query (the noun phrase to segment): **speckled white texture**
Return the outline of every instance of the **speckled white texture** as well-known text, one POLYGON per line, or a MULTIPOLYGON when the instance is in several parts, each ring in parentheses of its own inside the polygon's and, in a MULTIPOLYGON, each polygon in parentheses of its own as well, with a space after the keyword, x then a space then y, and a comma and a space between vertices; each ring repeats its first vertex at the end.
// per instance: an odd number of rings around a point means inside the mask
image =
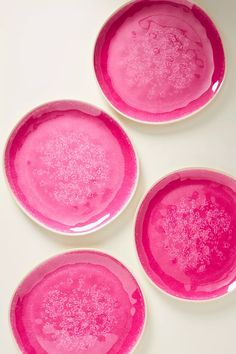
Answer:
POLYGON ((174 7, 163 5, 158 7, 154 5, 132 16, 132 20, 128 17, 112 40, 109 50, 108 65, 108 71, 115 89, 121 98, 129 105, 136 108, 140 108, 140 100, 142 97, 142 110, 153 113, 165 113, 184 107, 197 98, 210 87, 214 67, 212 47, 204 29, 192 15, 174 7), (183 21, 186 16, 191 24, 183 21))
POLYGON ((0 335, 0 354, 19 354, 11 335, 7 322, 9 304, 11 295, 20 280, 31 268, 51 255, 79 245, 103 248, 124 261, 134 272, 144 289, 144 293, 148 300, 148 319, 145 334, 135 354, 235 354, 236 302, 236 293, 215 302, 202 304, 182 303, 159 293, 147 280, 136 258, 132 235, 132 225, 135 210, 140 199, 155 181, 170 172, 183 167, 194 166, 212 167, 225 170, 236 176, 235 152, 236 110, 235 100, 236 78, 234 74, 236 53, 235 39, 236 25, 235 17, 236 9, 236 0, 219 1, 213 0, 198 0, 197 4, 201 6, 213 17, 221 33, 225 46, 228 63, 228 75, 222 90, 214 101, 201 112, 191 119, 171 125, 157 127, 141 126, 118 116, 106 103, 102 97, 93 75, 92 62, 93 44, 100 27, 114 10, 126 2, 122 0, 52 0, 48 1, 36 0, 0 0, 1 31, 0 82, 1 99, 0 112, 0 141, 1 155, 8 134, 19 118, 33 107, 50 100, 69 98, 84 100, 95 104, 112 114, 124 124, 128 134, 133 139, 141 160, 141 178, 137 194, 123 215, 103 230, 85 240, 68 240, 54 236, 50 232, 44 231, 25 217, 12 200, 3 179, 2 169, 0 181, 1 209, 0 217, 1 221, 0 276, 2 288, 0 299, 0 311, 2 321, 0 335))
POLYGON ((208 200, 203 193, 196 192, 190 199, 189 195, 180 198, 178 205, 172 205, 161 208, 160 212, 161 216, 153 226, 157 230, 161 227, 163 235, 163 246, 167 251, 170 261, 176 262, 178 259, 179 269, 185 271, 193 270, 198 273, 202 273, 207 265, 209 265, 211 260, 211 254, 214 254, 217 262, 221 264, 226 260, 224 255, 220 249, 221 240, 224 236, 224 234, 228 234, 227 239, 224 243, 223 248, 228 249, 230 245, 228 241, 232 238, 231 215, 214 200, 208 200))
POLYGON ((50 219, 72 227, 78 223, 89 224, 89 220, 99 221, 98 214, 104 212, 104 217, 108 214, 104 211, 115 198, 122 185, 124 178, 125 161, 122 150, 118 140, 109 129, 103 121, 96 121, 96 117, 91 116, 87 118, 81 111, 76 111, 63 114, 50 113, 47 121, 43 122, 26 137, 15 158, 15 166, 17 173, 17 184, 29 201, 30 205, 38 212, 50 219))
POLYGON ((89 250, 64 253, 48 260, 32 271, 23 281, 18 288, 13 299, 11 309, 11 323, 13 332, 21 350, 28 353, 71 354, 86 354, 95 353, 99 354, 112 353, 128 353, 130 348, 134 347, 142 333, 145 320, 145 304, 140 288, 133 276, 120 262, 106 254, 89 250))

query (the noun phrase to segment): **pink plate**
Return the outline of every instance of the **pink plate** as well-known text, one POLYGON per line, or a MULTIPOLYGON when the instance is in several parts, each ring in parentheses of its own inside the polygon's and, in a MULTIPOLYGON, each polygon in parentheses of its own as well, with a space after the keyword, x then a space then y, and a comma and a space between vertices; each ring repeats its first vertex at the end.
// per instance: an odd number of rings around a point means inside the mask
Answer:
POLYGON ((129 139, 117 122, 99 109, 87 104, 75 101, 57 101, 40 106, 25 116, 16 127, 9 138, 5 152, 5 167, 7 179, 16 199, 30 217, 47 228, 65 234, 84 234, 98 229, 113 219, 122 211, 132 197, 136 187, 138 175, 138 165, 136 155, 129 139))
POLYGON ((136 0, 127 4, 112 15, 102 28, 96 42, 94 54, 94 67, 98 82, 105 96, 115 109, 129 118, 146 123, 164 123, 184 118, 203 108, 216 94, 221 86, 225 73, 225 58, 222 43, 218 32, 212 21, 202 9, 186 0, 136 0))
POLYGON ((21 351, 26 354, 107 354, 118 354, 129 353, 136 345, 143 331, 145 322, 145 305, 143 296, 139 286, 130 272, 119 261, 108 255, 94 250, 77 250, 54 257, 41 264, 27 276, 16 290, 11 304, 10 319, 13 333, 21 351))
POLYGON ((162 179, 148 192, 141 205, 137 215, 135 230, 136 247, 142 266, 153 283, 165 292, 175 297, 190 300, 208 300, 225 295, 236 288, 236 181, 232 178, 212 170, 190 169, 175 172, 162 179))

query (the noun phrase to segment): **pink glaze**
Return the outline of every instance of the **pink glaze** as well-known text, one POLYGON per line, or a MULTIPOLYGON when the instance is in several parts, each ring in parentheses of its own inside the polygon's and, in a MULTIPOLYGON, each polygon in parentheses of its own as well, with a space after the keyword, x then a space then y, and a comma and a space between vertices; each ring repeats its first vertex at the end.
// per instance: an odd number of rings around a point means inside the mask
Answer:
POLYGON ((119 10, 106 22, 99 35, 95 46, 94 59, 95 72, 100 86, 106 97, 114 107, 123 114, 138 121, 149 122, 166 122, 186 117, 206 105, 215 95, 221 86, 225 72, 225 60, 223 46, 217 30, 210 18, 197 6, 185 0, 138 0, 127 4, 119 10))
POLYGON ((17 126, 9 138, 5 154, 5 166, 7 178, 11 188, 20 205, 37 221, 49 228, 64 233, 82 233, 92 231, 107 223, 119 213, 131 197, 135 187, 137 178, 137 163, 135 153, 128 137, 118 123, 102 111, 87 104, 74 101, 59 101, 43 105, 29 113, 17 126))
POLYGON ((25 278, 16 291, 11 306, 10 317, 13 333, 22 352, 26 354, 103 354, 128 353, 136 344, 143 331, 145 319, 145 307, 143 295, 136 281, 130 272, 117 260, 112 257, 100 252, 89 250, 81 250, 67 253, 54 257, 37 267, 25 278))
POLYGON ((236 181, 231 178, 219 173, 207 170, 196 170, 181 170, 168 176, 156 184, 149 192, 143 201, 139 210, 136 221, 135 234, 137 251, 142 265, 148 276, 159 288, 176 297, 192 300, 207 300, 224 295, 236 288, 236 181))

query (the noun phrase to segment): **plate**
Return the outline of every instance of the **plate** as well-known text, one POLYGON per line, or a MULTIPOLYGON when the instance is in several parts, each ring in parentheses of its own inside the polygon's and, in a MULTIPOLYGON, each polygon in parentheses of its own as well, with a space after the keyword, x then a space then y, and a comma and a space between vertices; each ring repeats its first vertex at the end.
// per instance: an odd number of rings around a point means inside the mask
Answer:
POLYGON ((118 216, 128 203, 135 191, 138 178, 138 161, 133 147, 127 135, 117 122, 99 109, 88 104, 76 101, 58 101, 42 105, 29 113, 20 121, 9 137, 5 152, 5 169, 8 182, 17 202, 31 218, 50 230, 69 235, 79 235, 97 230, 118 216))
POLYGON ((203 10, 194 4, 184 0, 140 0, 130 2, 122 7, 110 17, 100 31, 95 45, 94 56, 94 66, 97 79, 102 91, 106 98, 116 110, 128 118, 145 123, 163 123, 172 122, 186 117, 201 109, 214 97, 221 87, 225 73, 225 57, 221 39, 213 22, 203 10))
POLYGON ((89 354, 93 353, 102 354, 122 354, 129 353, 136 345, 143 331, 145 319, 145 305, 143 296, 139 286, 130 272, 119 261, 108 255, 95 250, 78 250, 56 256, 42 263, 27 276, 16 290, 11 305, 10 317, 13 333, 21 351, 27 354, 39 353, 58 354, 89 354))
POLYGON ((188 169, 175 172, 162 179, 152 187, 142 202, 137 215, 135 229, 136 248, 142 265, 147 275, 157 287, 168 294, 181 299, 192 300, 210 300, 227 294, 236 288, 236 180, 221 173, 212 170, 194 169, 188 169))

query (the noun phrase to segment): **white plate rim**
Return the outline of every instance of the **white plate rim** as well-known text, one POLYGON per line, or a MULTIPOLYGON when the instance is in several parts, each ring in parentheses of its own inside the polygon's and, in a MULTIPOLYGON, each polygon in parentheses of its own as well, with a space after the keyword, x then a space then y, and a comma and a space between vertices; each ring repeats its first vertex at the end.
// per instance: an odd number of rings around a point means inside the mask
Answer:
POLYGON ((158 291, 166 296, 171 299, 186 303, 204 303, 215 302, 224 298, 228 296, 236 291, 236 280, 231 284, 235 284, 232 290, 226 292, 225 294, 210 298, 206 299, 190 299, 171 294, 160 287, 155 283, 147 273, 142 264, 140 259, 136 243, 136 235, 135 231, 136 223, 139 211, 141 206, 151 190, 159 183, 166 178, 176 173, 180 173, 185 171, 200 170, 216 173, 223 175, 236 181, 236 178, 232 175, 226 172, 222 169, 213 168, 205 167, 193 166, 191 167, 186 167, 171 171, 156 180, 148 189, 142 197, 137 207, 134 218, 133 227, 133 245, 135 249, 136 259, 138 261, 140 269, 142 269, 142 273, 145 274, 145 278, 148 280, 151 285, 155 287, 158 291))
POLYGON ((116 257, 111 254, 110 252, 104 251, 98 248, 88 247, 82 247, 78 248, 74 248, 68 249, 64 251, 57 252, 38 263, 32 267, 30 269, 21 279, 16 286, 10 298, 9 304, 8 315, 8 326, 10 330, 14 343, 19 352, 21 352, 20 348, 15 337, 11 323, 11 311, 13 300, 16 294, 18 289, 24 282, 30 274, 36 270, 45 263, 56 257, 68 254, 72 252, 78 252, 82 251, 95 252, 109 257, 123 266, 127 271, 133 277, 137 284, 141 292, 143 300, 144 308, 144 316, 142 329, 136 341, 136 342, 131 350, 130 354, 134 354, 141 342, 145 332, 147 324, 148 310, 146 298, 144 294, 143 288, 137 278, 133 271, 122 261, 116 257))
POLYGON ((4 179, 10 193, 13 199, 21 210, 34 222, 44 229, 58 235, 64 236, 75 237, 81 237, 90 235, 97 232, 111 223, 123 213, 130 203, 134 196, 137 190, 138 185, 140 176, 140 163, 136 148, 132 140, 126 130, 123 126, 123 123, 121 123, 110 114, 104 110, 93 104, 83 101, 72 99, 60 99, 46 102, 38 105, 26 113, 21 119, 16 122, 8 135, 4 145, 2 162, 4 179), (133 150, 136 163, 136 175, 134 185, 132 186, 132 190, 128 198, 119 211, 106 221, 100 225, 91 230, 79 232, 64 232, 53 228, 45 224, 38 219, 29 212, 18 199, 11 187, 6 173, 5 162, 6 151, 9 140, 15 130, 27 116, 37 109, 45 105, 53 103, 59 103, 62 102, 71 102, 80 103, 91 106, 96 109, 100 111, 106 115, 110 118, 121 128, 128 139, 133 150))
MULTIPOLYGON (((166 126, 174 124, 185 120, 199 114, 203 110, 212 103, 221 91, 224 84, 228 75, 228 51, 226 51, 226 48, 222 39, 223 37, 222 29, 218 25, 215 20, 211 17, 202 5, 200 6, 194 2, 189 0, 185 0, 191 5, 195 5, 203 11, 208 17, 212 22, 216 29, 219 35, 221 42, 223 50, 224 56, 224 74, 221 82, 213 96, 203 105, 199 108, 190 113, 178 118, 174 119, 170 119, 166 121, 147 121, 140 119, 135 118, 125 113, 120 110, 108 99, 100 85, 99 81, 97 77, 94 62, 96 45, 99 38, 101 32, 106 25, 109 20, 111 20, 114 15, 127 6, 132 4, 138 0, 130 0, 120 6, 108 16, 101 26, 96 37, 94 41, 93 48, 92 64, 93 70, 93 75, 95 79, 100 92, 105 100, 112 108, 116 112, 121 116, 131 121, 141 125, 142 124, 148 126, 166 126)), ((172 0, 177 2, 179 0, 172 0)))

